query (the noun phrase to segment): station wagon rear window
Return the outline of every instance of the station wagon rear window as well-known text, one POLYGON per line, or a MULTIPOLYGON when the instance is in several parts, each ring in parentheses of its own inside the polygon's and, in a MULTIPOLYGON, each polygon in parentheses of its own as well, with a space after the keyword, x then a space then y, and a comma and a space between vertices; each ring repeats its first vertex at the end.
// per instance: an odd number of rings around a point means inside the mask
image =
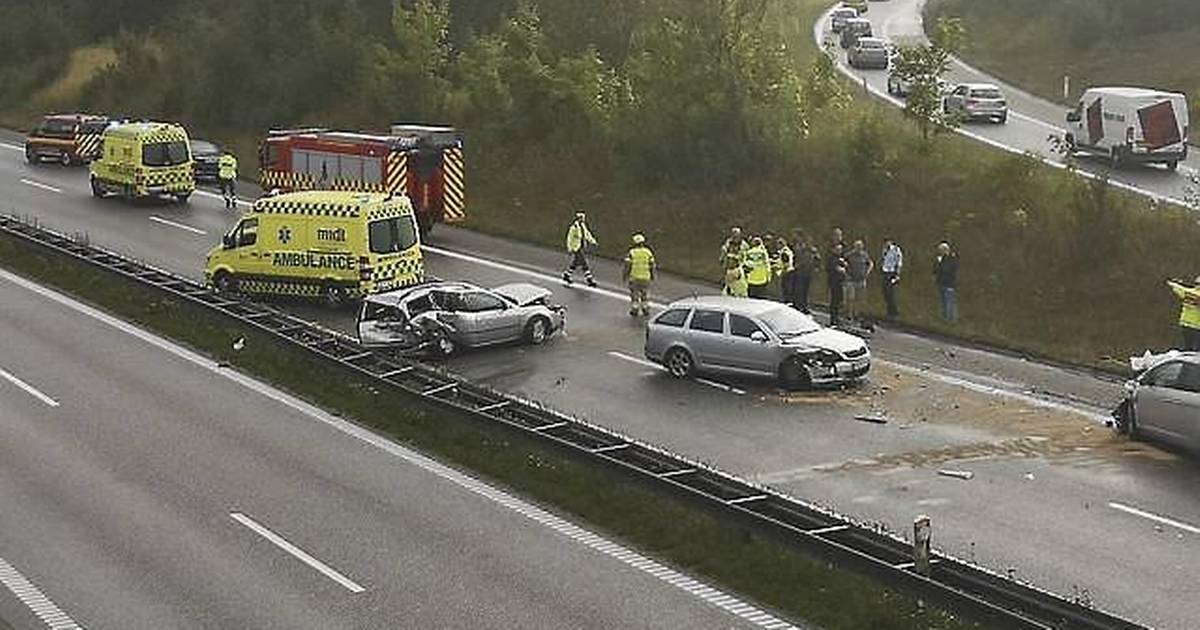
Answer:
POLYGON ((989 99, 998 99, 1002 98, 1001 92, 997 89, 988 88, 986 89, 972 89, 970 92, 970 96, 974 98, 989 99))
POLYGON ((188 143, 184 141, 170 141, 172 142, 152 143, 143 146, 142 155, 142 163, 147 166, 156 167, 162 167, 175 166, 187 163, 190 159, 188 143))

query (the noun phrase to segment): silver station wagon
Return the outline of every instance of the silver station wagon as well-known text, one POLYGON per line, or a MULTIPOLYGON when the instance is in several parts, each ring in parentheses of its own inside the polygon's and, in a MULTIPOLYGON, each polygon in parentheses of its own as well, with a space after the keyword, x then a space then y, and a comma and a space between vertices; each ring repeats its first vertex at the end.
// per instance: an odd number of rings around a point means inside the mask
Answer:
POLYGON ((1165 354, 1137 357, 1131 360, 1131 365, 1138 376, 1126 383, 1126 398, 1114 412, 1118 429, 1134 437, 1154 439, 1191 450, 1200 450, 1200 352, 1185 352, 1173 351, 1165 354))
POLYGON ((698 372, 773 377, 788 389, 851 382, 862 379, 870 370, 871 356, 865 342, 861 338, 820 325, 807 315, 778 302, 721 296, 690 298, 674 302, 648 324, 644 352, 647 359, 662 364, 673 377, 686 378, 698 372))

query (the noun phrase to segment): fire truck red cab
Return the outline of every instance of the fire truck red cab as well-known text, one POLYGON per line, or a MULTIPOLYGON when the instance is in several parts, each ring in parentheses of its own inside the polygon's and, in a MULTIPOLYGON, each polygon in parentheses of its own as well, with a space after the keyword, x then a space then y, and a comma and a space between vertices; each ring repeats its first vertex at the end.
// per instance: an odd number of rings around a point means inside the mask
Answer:
POLYGON ((51 159, 66 165, 90 162, 99 156, 101 135, 111 122, 108 117, 88 114, 49 114, 27 135, 24 148, 26 158, 29 163, 36 164, 45 159, 51 159))
POLYGON ((465 189, 463 140, 453 127, 399 124, 393 126, 389 134, 379 134, 311 129, 273 130, 260 146, 260 184, 265 191, 332 190, 403 193, 411 198, 422 233, 427 233, 439 222, 456 223, 465 219, 465 189))

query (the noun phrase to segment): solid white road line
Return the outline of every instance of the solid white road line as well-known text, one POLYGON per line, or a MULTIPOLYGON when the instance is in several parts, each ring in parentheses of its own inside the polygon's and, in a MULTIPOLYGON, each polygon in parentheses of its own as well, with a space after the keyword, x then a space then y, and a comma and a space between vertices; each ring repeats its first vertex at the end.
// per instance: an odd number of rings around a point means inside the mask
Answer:
POLYGON ((39 589, 4 559, 0 557, 0 582, 10 591, 43 622, 53 630, 82 630, 80 626, 64 612, 39 589))
POLYGON ((1200 528, 1180 521, 1165 517, 1120 503, 1116 502, 1109 502, 1108 506, 1114 509, 1150 520, 1162 524, 1195 534, 1200 534, 1200 528))
POLYGON ((0 148, 5 148, 16 151, 24 152, 24 147, 7 143, 0 143, 0 148))
POLYGON ((190 226, 159 217, 155 215, 152 215, 148 217, 150 221, 176 228, 200 235, 206 235, 207 233, 203 230, 190 226))
POLYGON ((36 188, 55 193, 61 194, 63 190, 56 187, 29 179, 22 178, 18 181, 23 184, 36 188))
POLYGON ((244 514, 239 512, 230 513, 231 518, 253 531, 284 551, 295 557, 353 593, 362 593, 366 589, 330 567, 244 514))
MULTIPOLYGON (((0 279, 10 282, 140 340, 213 374, 236 383, 344 434, 401 459, 466 491, 486 499, 550 529, 566 538, 691 594, 710 604, 716 600, 737 602, 737 599, 667 567, 496 488, 378 435, 365 428, 333 416, 323 410, 250 377, 223 367, 219 363, 55 291, 0 269, 0 279)), ((737 616, 761 628, 794 628, 791 624, 752 606, 737 616)))
POLYGON ((0 368, 0 377, 6 380, 42 402, 48 406, 53 407, 59 407, 60 403, 27 383, 11 373, 0 368))
MULTIPOLYGON (((617 351, 611 351, 607 353, 613 357, 632 363, 654 369, 660 371, 665 371, 664 367, 656 363, 617 351)), ((741 396, 747 393, 745 390, 716 381, 699 377, 694 377, 693 381, 730 393, 741 396)))

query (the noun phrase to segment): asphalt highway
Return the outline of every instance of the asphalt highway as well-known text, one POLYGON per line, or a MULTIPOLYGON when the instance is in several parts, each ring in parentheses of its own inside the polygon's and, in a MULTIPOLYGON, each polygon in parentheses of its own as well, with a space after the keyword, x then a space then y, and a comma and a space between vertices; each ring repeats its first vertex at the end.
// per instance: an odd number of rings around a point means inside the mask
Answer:
MULTIPOLYGON (((946 78, 952 83, 969 82, 985 82, 999 85, 1004 92, 1010 108, 1009 121, 1002 125, 985 122, 964 124, 961 130, 965 135, 993 146, 1020 153, 1032 152, 1056 164, 1062 164, 1063 157, 1055 153, 1049 137, 1063 137, 1067 107, 1038 98, 970 66, 956 59, 946 78)), ((1110 178, 1111 182, 1128 190, 1158 199, 1183 200, 1198 193, 1190 179, 1200 173, 1200 157, 1193 152, 1175 173, 1158 166, 1136 166, 1114 170, 1101 161, 1090 158, 1081 158, 1077 165, 1081 171, 1110 178)), ((926 0, 890 0, 886 2, 870 2, 868 14, 876 34, 899 44, 926 41, 921 13, 926 0)), ((845 53, 834 43, 839 67, 859 82, 864 82, 873 93, 898 106, 903 106, 902 100, 886 95, 887 70, 857 70, 849 68, 845 60, 845 53)), ((814 26, 814 37, 821 43, 832 37, 826 19, 814 26)))
POLYGON ((95 317, 83 306, 65 302, 0 273, 0 509, 0 616, 17 628, 529 628, 662 628, 789 627, 769 615, 679 575, 647 559, 503 493, 151 335, 95 317))
MULTIPOLYGON (((507 347, 465 354, 450 361, 451 367, 466 376, 533 398, 595 422, 902 533, 910 529, 913 517, 925 512, 935 519, 935 544, 954 554, 1064 594, 1083 593, 1096 604, 1158 627, 1188 628, 1200 614, 1200 603, 1192 596, 1190 567, 1200 566, 1200 502, 1194 492, 1200 473, 1190 459, 1111 437, 1100 423, 1103 410, 1117 399, 1120 384, 1084 373, 885 330, 870 342, 877 359, 870 383, 857 391, 783 395, 766 382, 675 382, 641 361, 642 327, 623 312, 617 265, 601 260, 596 265, 602 289, 565 288, 555 279, 563 254, 461 230, 439 229, 427 250, 430 272, 443 278, 464 278, 487 285, 526 280, 548 286, 569 309, 567 334, 540 348, 507 347), (886 425, 855 421, 855 415, 879 412, 890 418, 886 425), (937 474, 943 468, 975 473, 969 481, 937 474)), ((197 195, 189 206, 92 200, 83 169, 24 165, 15 137, 0 138, 0 209, 33 216, 58 230, 86 233, 96 242, 192 277, 200 276, 203 255, 234 217, 216 199, 197 195)), ((668 276, 655 285, 655 298, 660 301, 713 289, 668 276)), ((349 330, 353 314, 296 306, 306 316, 349 330)))

